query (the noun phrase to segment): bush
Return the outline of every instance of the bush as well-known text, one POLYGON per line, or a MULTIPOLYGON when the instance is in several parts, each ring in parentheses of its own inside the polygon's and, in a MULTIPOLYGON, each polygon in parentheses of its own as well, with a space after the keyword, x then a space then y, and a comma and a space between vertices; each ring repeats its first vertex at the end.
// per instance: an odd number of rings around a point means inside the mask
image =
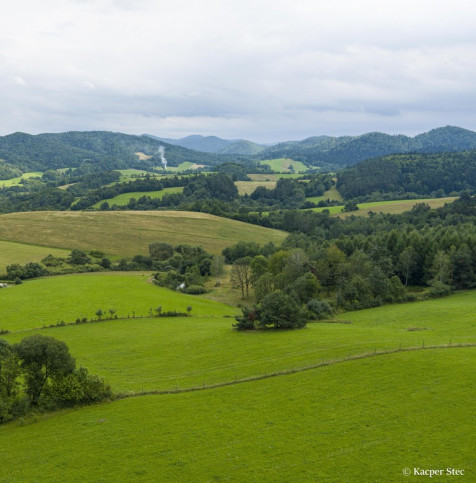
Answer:
POLYGON ((319 320, 324 319, 331 317, 333 312, 331 307, 328 302, 315 299, 312 299, 307 303, 307 307, 312 317, 319 320))
POLYGON ((255 329, 255 323, 257 316, 257 312, 256 308, 242 307, 242 316, 235 316, 236 324, 232 326, 238 330, 251 330, 255 329))
POLYGON ((207 291, 204 286, 198 285, 191 285, 180 290, 182 292, 186 294, 198 295, 206 293, 207 291))

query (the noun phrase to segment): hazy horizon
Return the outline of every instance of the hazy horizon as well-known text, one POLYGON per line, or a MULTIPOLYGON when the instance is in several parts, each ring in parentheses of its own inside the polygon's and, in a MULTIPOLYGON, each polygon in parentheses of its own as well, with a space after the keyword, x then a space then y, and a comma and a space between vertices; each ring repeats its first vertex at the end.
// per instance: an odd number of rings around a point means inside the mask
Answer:
POLYGON ((102 130, 135 134, 148 134, 175 139, 195 134, 268 143, 320 135, 357 135, 375 131, 413 136, 440 126, 453 125, 476 131, 476 38, 473 21, 476 16, 476 3, 466 0, 422 0, 383 4, 374 0, 329 2, 322 0, 208 0, 198 3, 187 0, 166 3, 147 0, 46 0, 40 3, 29 0, 19 0, 3 6, 0 34, 0 100, 2 107, 0 136, 19 131, 31 133, 102 130))

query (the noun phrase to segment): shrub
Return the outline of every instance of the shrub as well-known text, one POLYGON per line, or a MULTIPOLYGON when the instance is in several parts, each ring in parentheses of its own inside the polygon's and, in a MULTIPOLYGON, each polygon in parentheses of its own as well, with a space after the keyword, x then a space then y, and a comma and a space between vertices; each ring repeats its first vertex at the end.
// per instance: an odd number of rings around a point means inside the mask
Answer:
POLYGON ((333 312, 331 307, 328 302, 315 299, 311 299, 307 304, 307 308, 314 318, 319 320, 331 317, 333 312))
POLYGON ((188 294, 197 295, 203 294, 207 292, 207 291, 204 286, 198 285, 191 285, 182 289, 181 288, 181 292, 188 294))

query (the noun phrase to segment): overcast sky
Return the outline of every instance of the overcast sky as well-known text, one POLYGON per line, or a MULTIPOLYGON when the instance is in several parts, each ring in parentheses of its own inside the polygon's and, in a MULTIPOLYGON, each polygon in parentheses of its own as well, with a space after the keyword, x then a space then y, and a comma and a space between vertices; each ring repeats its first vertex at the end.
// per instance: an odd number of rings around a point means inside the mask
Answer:
POLYGON ((476 131, 476 2, 472 0, 169 0, 17 0, 3 3, 0 19, 0 136, 17 131, 33 133, 79 130, 108 130, 136 134, 146 133, 175 138, 192 134, 215 135, 227 138, 244 138, 260 142, 305 138, 312 135, 344 135, 378 131, 413 135, 439 126, 455 125, 476 131))

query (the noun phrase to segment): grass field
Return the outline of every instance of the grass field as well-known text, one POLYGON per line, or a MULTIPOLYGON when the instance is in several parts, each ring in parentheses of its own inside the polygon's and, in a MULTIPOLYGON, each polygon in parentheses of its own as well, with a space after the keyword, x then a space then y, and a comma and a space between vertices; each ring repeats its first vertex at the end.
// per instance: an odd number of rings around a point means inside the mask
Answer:
POLYGON ((352 323, 311 323, 307 329, 292 331, 236 332, 230 327, 237 309, 198 297, 183 295, 149 284, 147 273, 104 273, 44 278, 0 290, 1 328, 14 331, 1 337, 13 343, 36 332, 66 341, 78 363, 106 379, 116 391, 132 394, 147 391, 202 388, 193 392, 132 397, 100 405, 48 414, 0 427, 0 481, 276 481, 280 482, 309 481, 403 481, 402 469, 408 467, 449 467, 465 469, 468 482, 474 474, 474 384, 475 347, 454 347, 456 344, 476 344, 476 291, 461 292, 449 297, 417 303, 387 306, 343 314, 337 319, 352 323), (100 308, 106 312, 113 307, 124 319, 35 330, 36 326, 93 315, 100 308), (131 318, 145 314, 161 304, 164 310, 183 310, 191 304, 192 317, 164 318, 131 318), (297 373, 240 383, 240 379, 258 377, 292 369, 297 373), (301 368, 324 363, 329 365, 300 372, 301 368), (400 348, 421 348, 378 355, 384 351, 394 351, 400 348), (449 348, 432 349, 428 346, 452 344, 449 348), (226 387, 206 388, 216 383, 229 383, 226 387), (367 353, 367 358, 353 359, 367 353))
POLYGON ((306 200, 311 201, 315 203, 317 203, 320 201, 329 199, 330 200, 342 201, 343 199, 341 195, 335 186, 333 186, 330 190, 326 191, 322 196, 314 197, 310 197, 306 198, 306 200))
POLYGON ((272 174, 258 173, 250 174, 246 175, 253 181, 268 182, 275 182, 279 179, 284 178, 290 178, 295 179, 301 177, 301 174, 297 173, 278 173, 272 174))
POLYGON ((205 165, 200 165, 195 163, 189 162, 184 162, 177 166, 168 166, 166 170, 174 172, 179 172, 189 170, 194 170, 205 167, 205 165))
POLYGON ((27 179, 35 177, 41 177, 43 173, 41 172, 30 172, 26 173, 23 173, 21 177, 13 178, 6 180, 0 180, 0 187, 5 187, 18 186, 20 183, 22 179, 27 179))
MULTIPOLYGON (((428 204, 432 208, 436 208, 444 206, 447 203, 453 202, 456 198, 454 197, 448 197, 444 198, 423 199, 403 200, 397 200, 377 202, 360 203, 358 204, 359 210, 351 212, 342 212, 343 205, 324 208, 313 208, 312 211, 321 212, 327 209, 331 215, 338 215, 342 217, 348 217, 353 215, 358 216, 365 216, 372 212, 376 213, 397 214, 411 210, 415 204, 420 203, 428 204)), ((317 197, 315 198, 307 198, 310 200, 316 202, 324 197, 317 197)))
POLYGON ((0 273, 4 273, 7 265, 10 265, 15 263, 24 264, 31 262, 38 262, 48 255, 51 254, 58 257, 66 257, 70 252, 64 249, 60 249, 14 242, 0 241, 0 273))
POLYGON ((262 186, 268 189, 274 189, 276 185, 276 181, 235 181, 235 185, 236 185, 238 189, 239 195, 250 194, 254 191, 257 187, 262 186))
POLYGON ((294 172, 296 173, 308 171, 308 167, 301 162, 286 158, 280 158, 276 159, 266 160, 261 161, 261 164, 269 165, 272 170, 278 173, 290 173, 289 166, 291 166, 294 168, 294 172))
POLYGON ((192 314, 197 315, 219 316, 233 314, 236 310, 223 304, 192 296, 177 293, 154 285, 148 282, 151 273, 124 272, 96 273, 50 277, 27 281, 22 284, 0 290, 0 307, 2 307, 2 317, 0 321, 0 330, 19 331, 54 324, 60 321, 73 322, 79 317, 95 317, 96 310, 100 309, 107 313, 109 309, 115 309, 118 316, 123 317, 144 316, 161 304, 163 311, 175 310, 185 312, 188 305, 192 305, 193 309, 192 314))
POLYGON ((476 305, 476 291, 461 292, 449 298, 403 305, 392 305, 369 310, 347 313, 339 318, 353 323, 313 323, 305 330, 286 332, 236 332, 231 330, 232 318, 237 309, 201 298, 183 295, 148 284, 146 275, 112 274, 75 275, 37 280, 0 291, 3 330, 17 331, 2 337, 15 342, 29 333, 24 330, 63 321, 68 322, 84 316, 92 317, 99 308, 106 312, 113 307, 121 317, 129 315, 129 319, 52 328, 41 332, 66 341, 79 362, 107 379, 119 391, 165 389, 226 382, 233 379, 260 376, 264 373, 308 366, 327 360, 370 352, 425 345, 476 343, 476 322, 474 316, 476 305), (132 318, 134 310, 137 316, 144 315, 161 304, 164 310, 185 310, 189 304, 193 307, 193 317, 177 318, 132 318))
POLYGON ((175 244, 186 243, 202 246, 211 253, 220 253, 224 248, 233 244, 240 240, 247 241, 255 241, 262 244, 272 241, 278 245, 287 237, 287 233, 202 213, 166 211, 149 211, 143 212, 35 212, 6 214, 0 216, 0 240, 37 244, 65 249, 100 250, 110 255, 130 256, 148 253, 148 244, 159 241, 175 244))
POLYGON ((175 193, 180 193, 183 191, 183 187, 174 187, 170 188, 165 188, 159 191, 143 192, 139 192, 123 193, 113 198, 101 200, 101 201, 93 205, 92 208, 98 209, 103 202, 107 201, 110 206, 116 205, 121 206, 127 205, 132 198, 138 199, 144 196, 148 196, 152 199, 161 199, 166 193, 170 194, 175 193))
POLYGON ((419 481, 422 477, 403 477, 402 470, 407 467, 440 468, 452 467, 466 470, 462 479, 437 479, 443 481, 474 481, 474 400, 469 389, 476 360, 474 350, 459 348, 400 353, 357 361, 350 361, 316 370, 199 392, 131 398, 107 404, 53 414, 38 422, 20 426, 14 424, 0 428, 0 481, 161 481, 304 482, 313 481, 384 482, 419 481))

